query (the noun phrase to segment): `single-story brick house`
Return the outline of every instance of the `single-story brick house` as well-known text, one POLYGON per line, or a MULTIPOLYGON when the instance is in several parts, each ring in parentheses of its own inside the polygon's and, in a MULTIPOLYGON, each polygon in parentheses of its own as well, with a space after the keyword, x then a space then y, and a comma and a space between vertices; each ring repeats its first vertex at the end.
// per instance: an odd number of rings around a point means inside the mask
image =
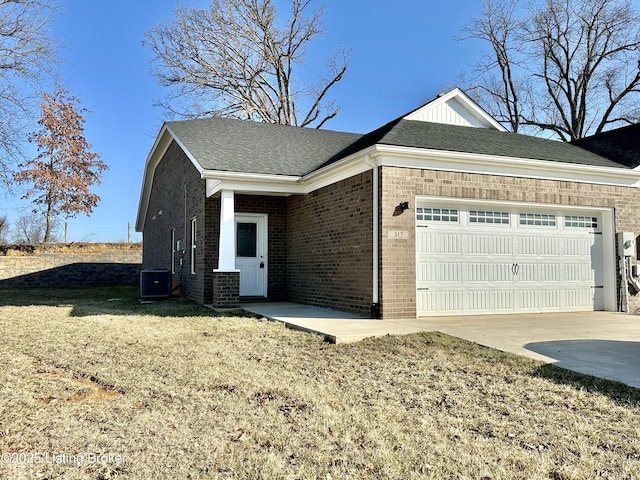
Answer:
MULTIPOLYGON (((216 118, 168 122, 162 127, 146 162, 136 228, 143 233, 143 268, 167 268, 173 273, 173 282, 188 298, 220 307, 237 305, 240 300, 290 301, 391 318, 461 314, 606 310, 619 310, 620 283, 616 253, 616 232, 640 232, 640 171, 637 165, 601 156, 576 145, 510 133, 458 88, 365 135, 216 118)), ((640 307, 636 298, 631 299, 632 309, 640 307)))

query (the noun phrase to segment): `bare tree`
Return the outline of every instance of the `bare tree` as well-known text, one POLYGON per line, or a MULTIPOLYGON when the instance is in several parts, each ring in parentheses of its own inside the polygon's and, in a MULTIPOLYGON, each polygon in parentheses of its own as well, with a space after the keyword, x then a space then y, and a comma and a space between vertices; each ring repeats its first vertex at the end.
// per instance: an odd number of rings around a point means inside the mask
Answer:
POLYGON ((272 0, 213 0, 209 8, 204 10, 188 6, 178 6, 173 23, 163 23, 147 33, 145 42, 154 53, 155 73, 161 85, 173 88, 166 101, 161 104, 172 113, 191 118, 211 115, 242 118, 271 123, 319 127, 338 114, 339 108, 327 99, 327 92, 344 77, 347 67, 345 50, 328 60, 328 77, 318 79, 315 85, 306 85, 301 75, 305 65, 307 44, 325 32, 320 19, 324 12, 322 8, 307 16, 311 0, 291 0, 290 16, 286 19, 279 18, 272 0))
POLYGON ((50 72, 55 59, 57 47, 49 35, 48 29, 51 16, 57 9, 57 0, 0 0, 0 181, 8 182, 11 178, 10 172, 15 161, 20 155, 24 129, 33 112, 34 88, 38 87, 43 74, 50 72))
POLYGON ((12 231, 12 238, 14 243, 28 245, 38 245, 43 242, 45 233, 45 224, 41 216, 31 214, 33 215, 22 215, 18 217, 14 223, 12 231))
POLYGON ((8 240, 7 236, 9 229, 10 224, 6 216, 0 216, 0 245, 2 244, 6 244, 8 240))
POLYGON ((79 100, 71 95, 58 84, 53 94, 45 93, 41 104, 42 114, 39 123, 42 129, 30 135, 30 140, 38 145, 38 154, 36 158, 22 163, 19 171, 14 174, 15 181, 32 184, 23 198, 31 198, 36 210, 42 209, 46 222, 43 244, 49 243, 54 219, 63 212, 69 218, 81 213, 90 214, 100 198, 97 194, 90 192, 89 187, 101 183, 101 172, 109 167, 99 160, 99 155, 90 151, 91 145, 84 137, 84 115, 87 109, 78 109, 79 100))
POLYGON ((635 123, 640 117, 640 13, 630 0, 543 0, 532 3, 526 8, 517 0, 484 0, 482 10, 465 28, 468 37, 484 40, 491 46, 491 52, 476 65, 477 83, 469 85, 470 93, 486 101, 487 109, 501 122, 515 131, 526 129, 549 132, 563 140, 569 141, 600 132, 613 124, 635 123))

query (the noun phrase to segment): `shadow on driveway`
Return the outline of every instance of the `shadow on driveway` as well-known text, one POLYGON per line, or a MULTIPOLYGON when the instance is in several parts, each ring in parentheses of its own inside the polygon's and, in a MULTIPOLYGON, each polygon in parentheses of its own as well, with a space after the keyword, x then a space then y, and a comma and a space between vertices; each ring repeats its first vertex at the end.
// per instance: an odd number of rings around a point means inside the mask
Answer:
POLYGON ((556 360, 553 364, 558 367, 604 378, 616 380, 640 388, 640 342, 611 340, 589 339, 571 339, 569 340, 559 340, 535 342, 525 344, 523 348, 556 360))

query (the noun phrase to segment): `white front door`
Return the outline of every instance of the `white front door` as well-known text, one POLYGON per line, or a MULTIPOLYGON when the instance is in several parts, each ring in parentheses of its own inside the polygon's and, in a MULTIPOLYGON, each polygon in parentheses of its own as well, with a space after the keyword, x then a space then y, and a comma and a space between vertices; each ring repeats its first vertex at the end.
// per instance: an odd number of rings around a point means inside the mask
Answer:
POLYGON ((241 214, 235 216, 236 240, 236 253, 235 266, 240 272, 240 296, 257 297, 267 297, 267 215, 257 214, 241 214))

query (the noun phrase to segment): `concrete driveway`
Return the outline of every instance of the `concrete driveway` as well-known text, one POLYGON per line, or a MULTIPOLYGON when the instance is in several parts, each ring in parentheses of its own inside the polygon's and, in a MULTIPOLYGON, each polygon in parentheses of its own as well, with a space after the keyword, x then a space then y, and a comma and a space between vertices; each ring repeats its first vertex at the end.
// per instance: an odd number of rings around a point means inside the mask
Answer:
POLYGON ((422 326, 427 330, 433 330, 468 340, 489 347, 525 356, 571 370, 617 381, 640 388, 640 316, 609 312, 580 312, 574 313, 532 314, 458 317, 442 317, 431 319, 422 319, 409 323, 422 326))
POLYGON ((640 316, 608 312, 589 312, 444 317, 392 320, 374 320, 326 309, 284 302, 243 305, 245 309, 282 322, 293 328, 324 335, 327 340, 336 343, 354 342, 370 337, 415 333, 423 331, 437 331, 500 350, 518 354, 578 372, 618 381, 640 388, 640 316))

